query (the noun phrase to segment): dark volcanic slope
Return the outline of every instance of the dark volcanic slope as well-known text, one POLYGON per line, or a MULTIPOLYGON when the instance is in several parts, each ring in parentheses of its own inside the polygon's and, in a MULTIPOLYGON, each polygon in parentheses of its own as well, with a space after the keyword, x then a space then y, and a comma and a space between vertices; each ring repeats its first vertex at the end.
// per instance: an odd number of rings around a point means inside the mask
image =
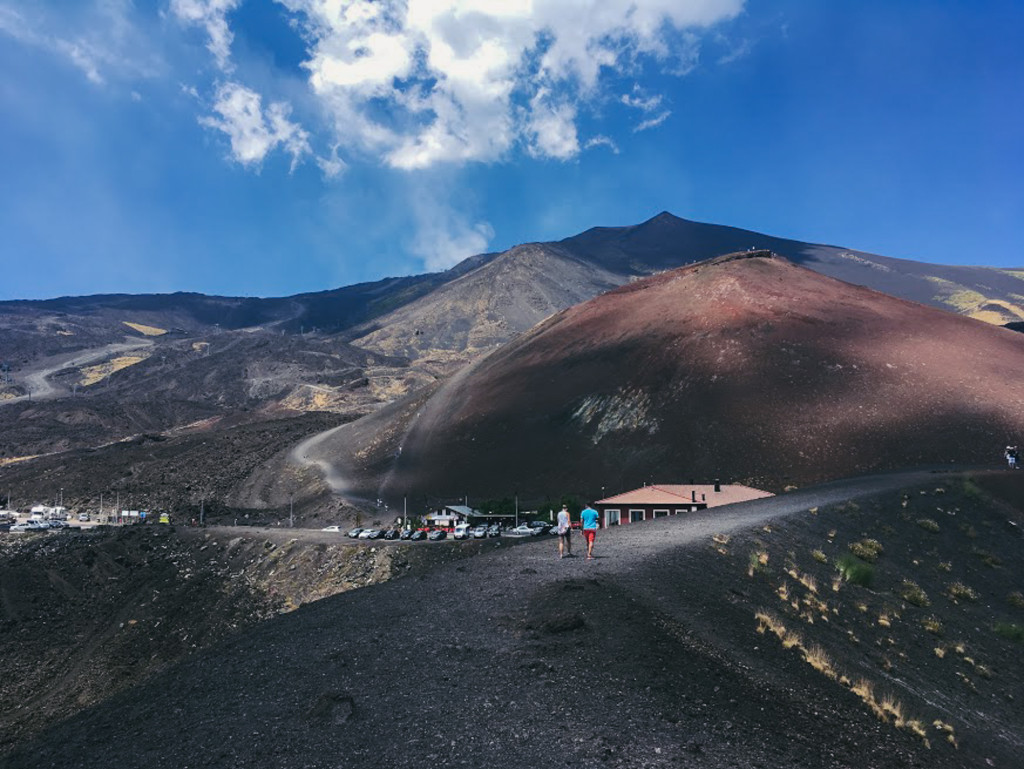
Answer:
POLYGON ((830 279, 774 256, 744 254, 674 271, 614 291, 559 314, 444 384, 418 412, 399 446, 384 446, 390 471, 382 478, 373 448, 355 456, 342 427, 323 455, 338 461, 353 480, 369 486, 383 480, 385 494, 492 495, 518 490, 522 496, 554 496, 567 491, 591 495, 657 482, 720 477, 772 488, 875 469, 936 463, 989 461, 1011 437, 1024 433, 1024 339, 1018 334, 830 279), (360 476, 376 461, 377 475, 360 476))
MULTIPOLYGON (((338 595, 299 609, 194 656, 110 700, 50 726, 38 740, 14 746, 0 761, 11 769, 58 767, 335 769, 339 767, 628 767, 632 769, 806 766, 818 769, 1014 768, 1021 749, 1021 648, 1006 628, 1019 628, 1024 604, 1014 566, 1019 555, 1021 515, 982 502, 974 485, 923 474, 869 480, 847 488, 809 490, 740 506, 617 528, 599 535, 596 560, 558 560, 550 538, 444 566, 419 576, 338 595), (834 578, 838 562, 865 536, 880 544, 872 587, 834 578), (901 597, 907 580, 928 595, 911 603, 901 597), (882 495, 839 506, 830 503, 867 491, 882 495), (955 583, 975 592, 972 600, 950 589, 955 583)), ((420 553, 461 548, 458 543, 421 543, 420 553)))

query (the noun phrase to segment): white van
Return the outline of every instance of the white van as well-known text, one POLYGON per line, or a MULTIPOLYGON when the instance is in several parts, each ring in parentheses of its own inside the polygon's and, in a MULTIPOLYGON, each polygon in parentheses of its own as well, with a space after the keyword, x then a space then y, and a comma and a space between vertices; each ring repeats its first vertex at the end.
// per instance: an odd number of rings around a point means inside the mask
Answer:
POLYGON ((459 523, 454 528, 453 539, 468 539, 471 528, 470 524, 466 523, 459 523))

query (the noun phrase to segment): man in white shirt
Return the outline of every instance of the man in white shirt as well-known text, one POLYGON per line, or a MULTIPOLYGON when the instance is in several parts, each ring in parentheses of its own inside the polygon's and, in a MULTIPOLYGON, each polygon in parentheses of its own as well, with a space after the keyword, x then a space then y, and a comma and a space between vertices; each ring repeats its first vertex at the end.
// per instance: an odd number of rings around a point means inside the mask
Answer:
POLYGON ((558 545, 559 557, 571 556, 571 520, 566 505, 563 505, 557 517, 558 545))

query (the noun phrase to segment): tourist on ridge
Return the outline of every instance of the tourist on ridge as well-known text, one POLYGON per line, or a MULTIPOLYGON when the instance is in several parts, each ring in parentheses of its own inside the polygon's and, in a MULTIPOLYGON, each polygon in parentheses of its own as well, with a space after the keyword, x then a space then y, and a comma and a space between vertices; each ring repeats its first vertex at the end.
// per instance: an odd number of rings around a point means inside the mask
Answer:
POLYGON ((1017 446, 1007 446, 1004 454, 1010 469, 1016 469, 1018 464, 1018 451, 1017 446))
POLYGON ((569 513, 566 505, 563 505, 557 516, 558 545, 559 557, 571 556, 571 522, 569 513))
POLYGON ((589 560, 593 559, 593 549, 594 541, 598 527, 598 522, 599 516, 597 511, 589 505, 581 511, 581 521, 582 527, 581 531, 587 543, 587 552, 586 559, 589 560))

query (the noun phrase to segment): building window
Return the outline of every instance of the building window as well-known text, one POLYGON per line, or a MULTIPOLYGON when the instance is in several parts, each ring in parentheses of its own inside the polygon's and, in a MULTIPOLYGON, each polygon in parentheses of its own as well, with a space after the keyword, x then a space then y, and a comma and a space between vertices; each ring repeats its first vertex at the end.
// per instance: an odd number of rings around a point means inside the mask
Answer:
POLYGON ((669 509, 654 509, 653 513, 655 518, 669 516, 669 509))
POLYGON ((630 518, 630 522, 636 522, 643 521, 645 517, 645 511, 642 509, 630 509, 629 512, 630 518))
POLYGON ((619 525, 620 521, 620 509, 607 509, 605 512, 605 527, 619 525))

